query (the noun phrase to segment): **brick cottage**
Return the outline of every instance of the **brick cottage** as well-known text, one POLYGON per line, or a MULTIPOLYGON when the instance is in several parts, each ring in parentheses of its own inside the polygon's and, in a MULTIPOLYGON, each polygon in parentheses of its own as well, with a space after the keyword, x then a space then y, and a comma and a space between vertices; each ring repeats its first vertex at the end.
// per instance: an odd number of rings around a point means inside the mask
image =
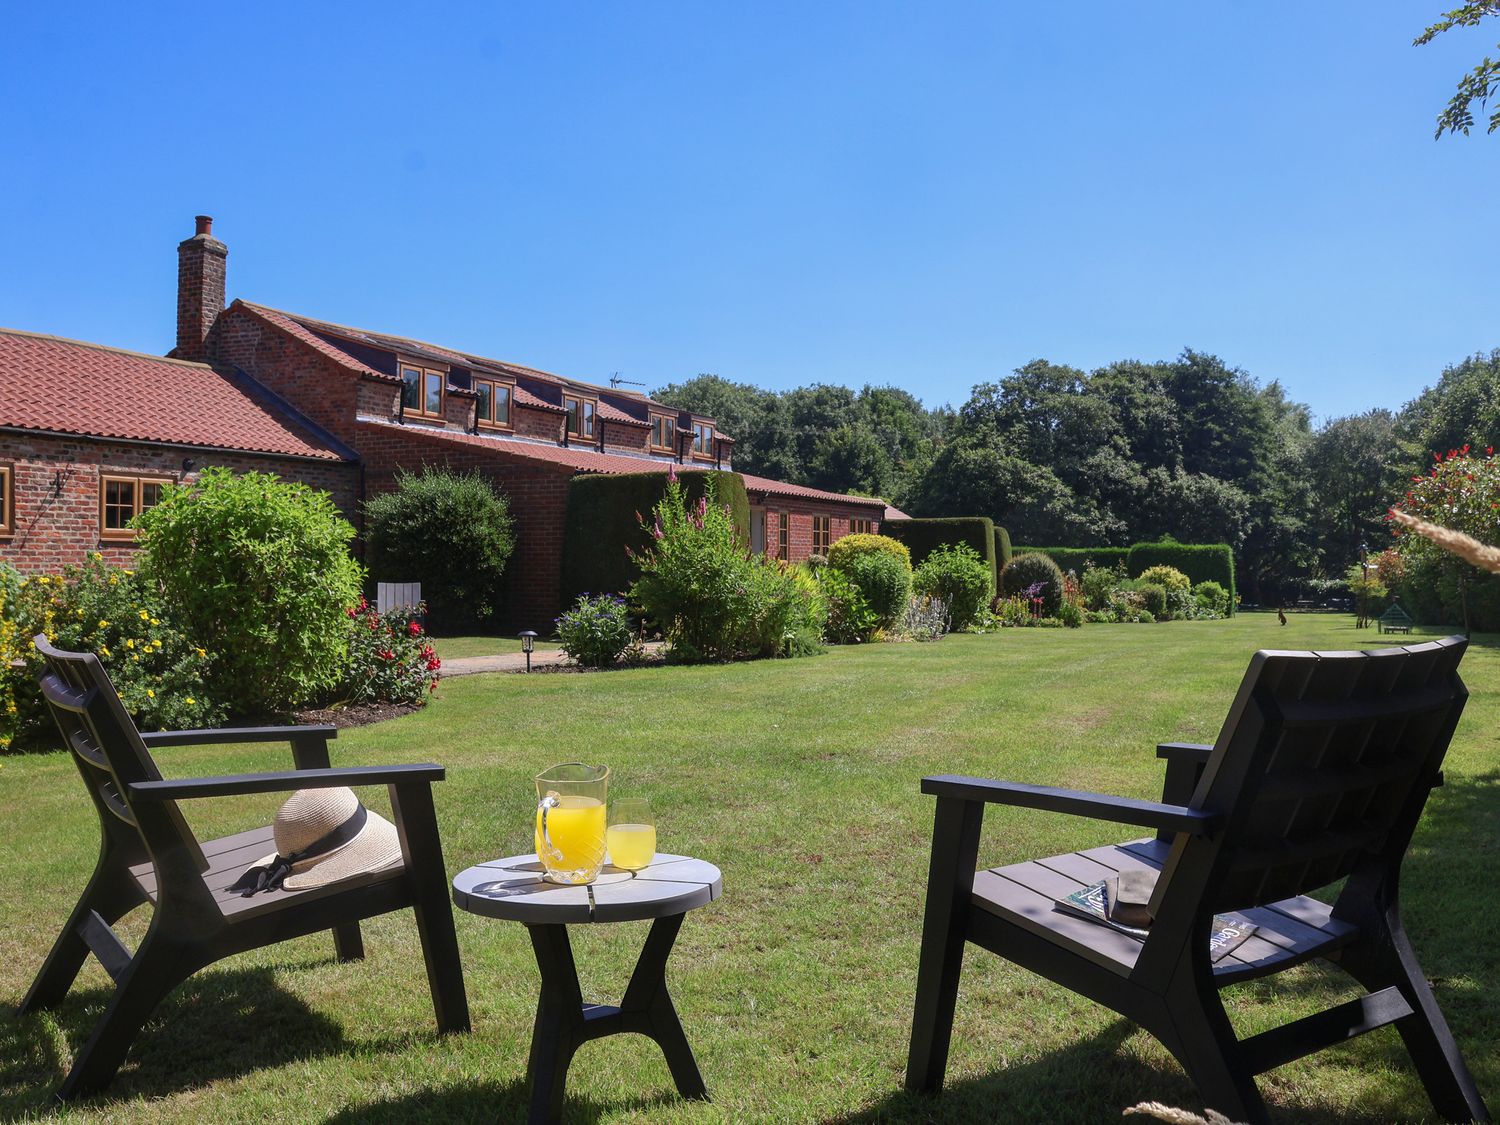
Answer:
MULTIPOLYGON (((578 474, 666 471, 669 465, 731 469, 733 442, 710 418, 675 409, 638 393, 604 387, 410 338, 344 326, 238 299, 225 308, 228 248, 212 234, 212 219, 200 215, 195 235, 178 245, 177 345, 167 359, 2 328, 0 339, 0 557, 29 572, 54 571, 96 549, 121 562, 134 550, 128 519, 153 502, 162 481, 189 481, 207 465, 268 471, 326 490, 357 527, 364 497, 393 488, 396 471, 435 464, 480 472, 508 496, 518 532, 505 625, 544 630, 558 611, 568 481, 578 474)), ((876 531, 887 510, 880 500, 841 495, 742 473, 750 499, 753 548, 796 562, 852 531, 876 531)))

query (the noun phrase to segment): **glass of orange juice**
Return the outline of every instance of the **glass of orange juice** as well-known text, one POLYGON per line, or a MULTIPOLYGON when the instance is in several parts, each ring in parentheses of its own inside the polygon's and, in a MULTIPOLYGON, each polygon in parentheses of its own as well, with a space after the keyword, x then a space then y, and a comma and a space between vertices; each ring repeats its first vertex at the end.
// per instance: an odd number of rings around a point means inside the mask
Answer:
POLYGON ((656 851, 656 823, 649 801, 644 798, 622 798, 610 802, 608 814, 607 842, 610 862, 617 868, 634 871, 650 866, 656 851))

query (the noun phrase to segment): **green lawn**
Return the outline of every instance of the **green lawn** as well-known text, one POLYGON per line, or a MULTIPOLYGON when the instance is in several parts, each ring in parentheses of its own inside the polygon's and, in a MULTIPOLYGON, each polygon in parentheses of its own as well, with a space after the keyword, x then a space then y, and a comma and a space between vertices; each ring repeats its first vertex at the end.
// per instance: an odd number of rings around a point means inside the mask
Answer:
MULTIPOLYGON (((440 659, 445 660, 521 652, 522 648, 519 637, 459 636, 455 637, 432 637, 432 643, 440 659)), ((535 651, 554 650, 560 647, 557 642, 538 639, 534 644, 535 651)))
MULTIPOLYGON (((653 668, 594 675, 478 676, 448 681, 425 713, 341 734, 333 749, 336 765, 438 760, 450 768, 436 795, 450 870, 530 848, 533 772, 557 761, 605 759, 615 770, 614 794, 650 796, 659 814, 661 848, 703 856, 724 869, 724 898, 688 916, 668 976, 714 1102, 677 1103, 657 1048, 632 1035, 584 1046, 570 1071, 571 1122, 953 1122, 1107 1120, 1146 1098, 1201 1109, 1180 1069, 1153 1040, 1107 1011, 985 953, 967 957, 947 1092, 934 1102, 902 1094, 932 806, 917 790, 921 775, 946 770, 1159 798, 1158 740, 1211 741, 1255 647, 1349 647, 1378 640, 1337 616, 1248 615, 1229 622, 1010 631, 931 644, 852 647, 812 659, 702 668, 653 668)), ((306 939, 238 958, 201 973, 164 1006, 105 1100, 75 1112, 121 1120, 519 1120, 537 976, 523 927, 457 914, 474 1024, 473 1035, 437 1039, 411 916, 401 913, 366 924, 367 962, 334 964, 328 938, 306 939)), ((1500 649, 1487 637, 1463 666, 1473 696, 1408 861, 1403 889, 1411 935, 1484 1093, 1500 1107, 1500 952, 1493 884, 1500 867, 1500 649)), ((0 1041, 0 1117, 53 1112, 45 1101, 106 996, 107 977, 93 963, 62 1010, 20 1020, 10 1014, 89 872, 97 848, 93 816, 69 759, 58 755, 6 759, 0 779, 0 1041)), ((1260 1084, 1279 1121, 1376 1122, 1430 1118, 1430 1108, 1391 1029, 1264 1075, 1260 1084)), ((1020 810, 992 810, 980 859, 989 866, 1128 838, 1130 829, 1020 810)), ((1336 972, 1307 968, 1230 990, 1231 1015, 1242 1036, 1353 994, 1336 972)), ((616 1000, 645 930, 644 923, 575 931, 574 948, 590 999, 616 1000)), ((228 773, 288 764, 275 748, 173 750, 159 757, 168 774, 228 773)), ((243 805, 193 804, 187 813, 200 834, 218 834, 268 821, 275 797, 243 805)))

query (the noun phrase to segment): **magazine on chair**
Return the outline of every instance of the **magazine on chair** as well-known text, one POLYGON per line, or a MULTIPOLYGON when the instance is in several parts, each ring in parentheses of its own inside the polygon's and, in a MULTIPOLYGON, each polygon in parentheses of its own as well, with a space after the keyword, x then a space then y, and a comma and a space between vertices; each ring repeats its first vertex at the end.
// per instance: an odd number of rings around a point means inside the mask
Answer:
MULTIPOLYGON (((1148 936, 1150 928, 1130 925, 1114 920, 1110 915, 1110 880, 1102 880, 1055 901, 1055 909, 1103 925, 1141 940, 1148 936)), ((1215 915, 1209 940, 1211 960, 1216 962, 1241 944, 1256 931, 1257 926, 1241 915, 1232 913, 1215 915)))

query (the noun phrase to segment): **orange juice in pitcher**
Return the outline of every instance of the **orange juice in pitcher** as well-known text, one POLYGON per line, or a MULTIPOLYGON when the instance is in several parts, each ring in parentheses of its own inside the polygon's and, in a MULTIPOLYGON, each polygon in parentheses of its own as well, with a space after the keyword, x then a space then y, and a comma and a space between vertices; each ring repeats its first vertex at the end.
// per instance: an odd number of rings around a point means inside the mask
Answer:
POLYGON ((596 879, 604 861, 606 845, 606 804, 609 767, 567 763, 549 769, 535 778, 538 800, 535 825, 535 847, 547 881, 568 884, 586 884, 596 879))

